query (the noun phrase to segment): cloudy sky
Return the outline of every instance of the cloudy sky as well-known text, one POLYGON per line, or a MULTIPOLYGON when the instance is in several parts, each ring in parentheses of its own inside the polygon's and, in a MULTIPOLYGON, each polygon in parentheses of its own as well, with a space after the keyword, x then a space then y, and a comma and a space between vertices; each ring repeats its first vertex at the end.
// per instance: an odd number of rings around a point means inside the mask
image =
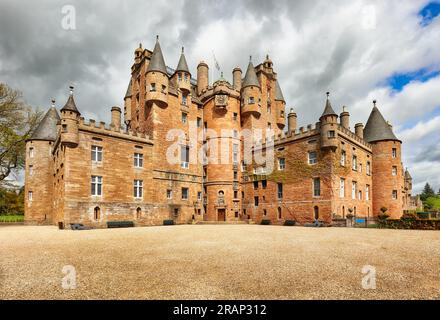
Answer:
POLYGON ((293 107, 298 114, 300 126, 316 122, 323 109, 326 91, 330 91, 332 103, 338 113, 344 104, 351 113, 351 125, 357 122, 366 122, 372 107, 372 100, 377 99, 380 110, 393 125, 397 136, 404 141, 404 161, 412 173, 416 192, 428 181, 438 190, 440 186, 440 33, 440 2, 424 0, 334 1, 268 1, 144 1, 22 1, 0 0, 0 81, 22 91, 27 102, 42 109, 48 108, 51 97, 56 98, 58 107, 62 107, 67 98, 69 83, 75 84, 76 103, 84 117, 109 122, 110 106, 123 104, 123 98, 129 79, 134 50, 141 41, 144 48, 153 49, 156 34, 160 35, 160 40, 167 65, 175 68, 183 45, 190 68, 195 76, 196 64, 203 59, 210 64, 214 80, 220 76, 213 66, 214 54, 227 79, 232 80, 231 70, 237 65, 245 70, 250 54, 257 65, 269 53, 278 74, 288 108, 293 107))

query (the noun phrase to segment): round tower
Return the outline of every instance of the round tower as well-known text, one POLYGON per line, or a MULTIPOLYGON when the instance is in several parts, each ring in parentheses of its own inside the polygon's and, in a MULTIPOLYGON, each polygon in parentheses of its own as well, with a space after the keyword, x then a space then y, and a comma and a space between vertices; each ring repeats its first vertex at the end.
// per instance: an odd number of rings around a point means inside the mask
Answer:
POLYGON ((77 108, 73 96, 73 91, 74 87, 70 85, 70 94, 68 99, 65 105, 61 110, 61 143, 68 146, 72 147, 76 147, 79 142, 79 138, 78 129, 80 113, 77 108))
POLYGON ((54 143, 58 136, 57 127, 57 123, 61 120, 54 105, 55 101, 52 99, 52 106, 47 112, 31 136, 26 142, 25 171, 25 224, 51 224, 53 219, 53 170, 52 151, 54 143))
POLYGON ((376 101, 373 101, 374 106, 364 129, 364 139, 372 145, 372 181, 373 187, 372 191, 373 199, 373 214, 377 216, 381 213, 381 208, 387 208, 386 214, 393 218, 400 218, 403 213, 404 197, 404 180, 401 156, 401 142, 394 134, 390 125, 386 121, 376 106, 376 101))
POLYGON ((239 91, 241 90, 242 80, 242 70, 238 67, 237 67, 233 69, 233 86, 235 90, 239 91))
POLYGON ((169 80, 161 48, 159 42, 159 38, 157 35, 155 46, 150 60, 147 68, 146 75, 146 102, 150 107, 153 102, 160 107, 164 108, 168 106, 168 88, 169 80))
POLYGON ((329 92, 326 93, 327 96, 326 105, 323 113, 320 118, 321 143, 321 148, 329 148, 336 149, 338 145, 337 134, 337 130, 338 122, 337 124, 338 116, 333 109, 330 102, 329 97, 329 92))
POLYGON ((130 78, 130 80, 127 89, 124 99, 124 122, 127 126, 127 130, 132 118, 132 106, 131 108, 132 102, 132 82, 130 78))
POLYGON ((288 116, 288 132, 291 133, 295 133, 297 125, 297 115, 293 110, 293 108, 291 108, 289 113, 288 116))
POLYGON ((245 77, 242 83, 241 94, 242 103, 241 114, 244 116, 251 114, 258 117, 261 115, 260 105, 261 103, 261 89, 252 61, 250 61, 246 72, 245 77))
POLYGON ((197 69, 197 91, 198 95, 201 95, 203 91, 207 89, 209 84, 209 66, 203 61, 202 61, 198 64, 197 69))
MULTIPOLYGON (((276 116, 276 120, 278 128, 281 130, 285 127, 285 100, 280 86, 278 80, 275 80, 275 98, 276 116)), ((270 61, 270 66, 272 66, 272 64, 270 61)))

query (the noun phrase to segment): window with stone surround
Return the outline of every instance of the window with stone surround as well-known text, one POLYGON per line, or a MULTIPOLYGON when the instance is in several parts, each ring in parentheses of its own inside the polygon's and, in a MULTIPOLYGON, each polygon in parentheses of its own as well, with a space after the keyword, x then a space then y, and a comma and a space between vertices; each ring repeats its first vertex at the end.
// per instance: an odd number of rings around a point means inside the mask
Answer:
POLYGON ((396 158, 397 156, 397 149, 396 148, 392 148, 392 158, 396 158))
POLYGON ((370 186, 368 185, 366 185, 365 194, 365 198, 368 202, 369 198, 370 186))
POLYGON ((346 152, 347 151, 343 150, 341 152, 341 160, 340 162, 341 166, 345 166, 346 162, 346 152))
POLYGON ((185 169, 188 169, 189 167, 189 146, 181 146, 181 167, 185 169))
POLYGON ((345 196, 345 180, 344 178, 340 178, 340 198, 344 198, 345 196))
POLYGON ((33 165, 29 165, 29 175, 32 176, 33 174, 33 165))
POLYGON ((167 192, 167 199, 172 199, 172 190, 168 189, 167 192))
POLYGON ((392 193, 392 198, 393 200, 397 200, 397 196, 398 198, 397 194, 397 190, 393 190, 392 193))
POLYGON ((143 196, 143 180, 134 180, 134 197, 137 198, 142 198, 143 196))
POLYGON ((308 152, 308 164, 311 165, 316 164, 317 162, 317 152, 315 151, 310 151, 312 152, 308 152))
POLYGON ((199 191, 197 193, 197 198, 200 202, 202 199, 202 193, 203 192, 199 191))
POLYGON ((33 191, 28 191, 28 201, 32 201, 33 199, 33 191))
POLYGON ((155 83, 151 83, 150 86, 150 92, 155 92, 156 90, 156 84, 155 83))
POLYGON ((371 165, 370 161, 367 161, 366 166, 366 174, 369 175, 371 174, 371 165))
POLYGON ((278 168, 280 171, 285 170, 285 158, 278 158, 278 168))
POLYGON ((186 106, 187 104, 187 94, 183 93, 182 94, 182 105, 186 106))
POLYGON ((91 195, 94 196, 101 196, 102 194, 102 176, 92 176, 91 181, 91 195))
POLYGON ((143 166, 143 154, 138 153, 134 153, 134 167, 138 168, 142 168, 143 166))
POLYGON ((34 149, 35 148, 31 147, 29 149, 29 158, 33 158, 34 156, 34 149))
POLYGON ((278 199, 282 199, 283 197, 283 184, 281 183, 277 183, 277 193, 278 199))
POLYGON ((352 160, 352 170, 357 171, 358 167, 357 162, 357 156, 355 155, 353 155, 352 160))
POLYGON ((254 204, 255 206, 259 206, 259 197, 258 196, 254 196, 254 204))
POLYGON ((255 102, 255 101, 254 97, 249 97, 248 100, 248 104, 254 104, 255 102))
POLYGON ((392 176, 396 176, 397 174, 397 166, 393 166, 392 169, 392 176))
POLYGON ((181 189, 182 193, 182 200, 188 200, 189 196, 189 189, 187 188, 183 188, 181 189))
POLYGON ((357 182, 356 181, 352 181, 352 199, 356 199, 357 186, 357 182))
POLYGON ((181 122, 184 124, 188 123, 187 122, 187 113, 183 112, 182 111, 181 118, 181 122))
POLYGON ((314 197, 318 197, 321 196, 321 183, 320 178, 314 178, 313 181, 313 195, 314 197))
POLYGON ((91 160, 94 162, 100 162, 102 161, 102 157, 103 149, 101 146, 92 146, 91 149, 91 160))
POLYGON ((267 180, 262 180, 261 183, 263 189, 266 189, 267 185, 267 180))

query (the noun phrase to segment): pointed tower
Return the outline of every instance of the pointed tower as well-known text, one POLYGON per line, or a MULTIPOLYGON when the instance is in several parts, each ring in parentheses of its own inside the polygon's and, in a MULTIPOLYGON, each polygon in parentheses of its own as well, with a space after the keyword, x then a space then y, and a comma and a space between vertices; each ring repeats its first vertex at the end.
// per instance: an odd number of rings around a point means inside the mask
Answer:
POLYGON ((337 139, 338 116, 332 107, 329 98, 329 92, 326 93, 327 97, 326 104, 323 112, 320 118, 321 138, 321 148, 337 148, 338 144, 337 139))
POLYGON ((161 48, 159 42, 159 38, 157 35, 155 46, 150 60, 147 68, 146 75, 146 100, 147 106, 151 106, 154 103, 159 106, 163 108, 167 107, 168 103, 168 88, 169 80, 166 67, 161 48))
POLYGON ((381 208, 384 207, 388 209, 386 213, 392 218, 400 218, 403 212, 404 197, 403 193, 404 185, 403 169, 401 159, 401 142, 394 134, 391 126, 384 118, 376 106, 376 101, 373 101, 374 106, 364 129, 364 139, 372 145, 372 157, 373 207, 373 214, 377 215, 381 213, 381 208))
POLYGON ((280 86, 278 80, 275 80, 275 104, 277 115, 276 117, 277 121, 277 125, 281 131, 285 126, 285 100, 280 86))
POLYGON ((182 49, 178 64, 175 73, 177 73, 177 84, 179 89, 185 93, 183 94, 188 94, 191 90, 191 81, 190 83, 191 76, 187 63, 186 58, 184 52, 184 47, 182 47, 182 49))
POLYGON ((132 82, 130 78, 130 80, 127 89, 124 99, 124 122, 127 126, 128 127, 132 119, 132 82))
POLYGON ((70 147, 76 147, 79 142, 79 138, 78 129, 80 113, 77 108, 74 99, 73 95, 73 91, 74 87, 70 85, 70 94, 68 100, 64 106, 61 110, 61 143, 70 147))
POLYGON ((244 116, 251 114, 257 117, 261 115, 260 105, 261 99, 261 88, 256 74, 255 69, 252 63, 252 59, 251 56, 246 73, 242 83, 241 90, 242 105, 241 114, 244 116))
POLYGON ((52 200, 53 188, 52 178, 53 170, 53 163, 51 155, 54 143, 57 138, 57 123, 61 120, 54 105, 55 101, 52 99, 52 105, 47 112, 31 136, 26 142, 25 193, 25 224, 51 224, 52 220, 52 216, 53 198, 52 200))

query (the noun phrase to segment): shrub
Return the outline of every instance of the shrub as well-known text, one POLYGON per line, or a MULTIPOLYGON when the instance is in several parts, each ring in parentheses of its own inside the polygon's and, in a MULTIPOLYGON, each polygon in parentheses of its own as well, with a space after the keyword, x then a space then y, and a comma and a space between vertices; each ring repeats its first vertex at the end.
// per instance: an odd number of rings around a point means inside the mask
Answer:
POLYGON ((284 223, 285 226, 294 226, 296 223, 296 221, 292 220, 286 220, 284 223))
POLYGON ((263 219, 261 222, 261 225, 270 225, 271 224, 271 220, 267 219, 263 219))

